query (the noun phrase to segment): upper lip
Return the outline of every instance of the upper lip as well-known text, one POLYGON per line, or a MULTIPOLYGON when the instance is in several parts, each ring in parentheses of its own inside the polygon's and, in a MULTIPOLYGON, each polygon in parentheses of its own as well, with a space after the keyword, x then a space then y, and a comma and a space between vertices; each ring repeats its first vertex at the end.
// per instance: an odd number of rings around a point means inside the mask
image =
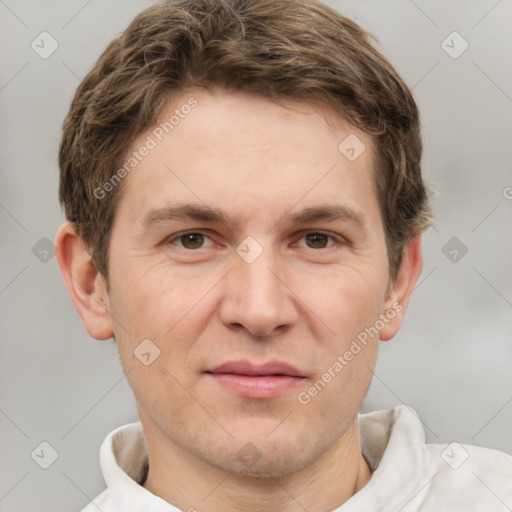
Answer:
POLYGON ((282 375, 302 377, 304 376, 298 369, 287 363, 279 361, 270 361, 263 364, 258 364, 245 360, 239 360, 227 362, 207 370, 206 373, 219 374, 233 374, 255 376, 282 375))

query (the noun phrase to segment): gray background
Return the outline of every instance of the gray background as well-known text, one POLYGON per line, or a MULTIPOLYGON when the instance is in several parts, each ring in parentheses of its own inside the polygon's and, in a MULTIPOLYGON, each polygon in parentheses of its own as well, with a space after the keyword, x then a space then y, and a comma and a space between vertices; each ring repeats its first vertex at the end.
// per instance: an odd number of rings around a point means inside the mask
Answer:
MULTIPOLYGON (((386 408, 402 403, 412 406, 423 420, 429 442, 447 443, 455 439, 512 453, 512 354, 511 333, 512 291, 510 282, 512 257, 511 188, 512 80, 511 64, 512 0, 415 0, 349 0, 328 2, 375 34, 383 51, 413 89, 422 112, 425 141, 424 171, 436 191, 437 224, 424 235, 424 267, 401 332, 390 342, 383 343, 374 380, 363 410, 386 408), (455 60, 442 49, 442 41, 455 30, 469 43, 469 48, 455 60), (467 247, 468 252, 454 263, 442 251, 453 236, 467 247)), ((2 234, 0 288, 2 355, 0 359, 0 461, 0 511, 78 511, 104 488, 97 452, 106 434, 117 426, 136 419, 135 403, 122 372, 113 341, 101 342, 89 339, 70 301, 51 252, 44 263, 45 237, 52 240, 63 219, 57 201, 58 178, 57 151, 61 125, 76 87, 107 44, 149 2, 144 0, 70 1, 0 0, 0 137, 1 143, 0 230, 2 234), (48 59, 42 59, 30 46, 41 31, 48 31, 60 46, 48 59), (44 471, 30 456, 43 440, 51 444, 59 455, 54 464, 44 471)), ((453 51, 460 49, 461 39, 447 39, 453 51)))

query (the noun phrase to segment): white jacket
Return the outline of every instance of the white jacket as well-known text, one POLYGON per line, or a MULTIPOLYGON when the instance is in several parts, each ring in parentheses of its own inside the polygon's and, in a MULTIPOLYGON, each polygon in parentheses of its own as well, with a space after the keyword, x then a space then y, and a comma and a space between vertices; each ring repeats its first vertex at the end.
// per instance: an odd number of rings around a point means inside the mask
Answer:
MULTIPOLYGON (((490 449, 454 443, 448 445, 426 444, 423 427, 414 411, 407 406, 398 406, 393 409, 358 415, 362 452, 372 470, 371 480, 357 493, 333 512, 501 512, 512 511, 512 456, 490 449)), ((143 488, 139 483, 143 476, 147 453, 141 424, 137 422, 120 427, 108 435, 100 448, 100 461, 107 487, 95 500, 85 507, 82 512, 155 512, 179 512, 177 508, 143 488)))

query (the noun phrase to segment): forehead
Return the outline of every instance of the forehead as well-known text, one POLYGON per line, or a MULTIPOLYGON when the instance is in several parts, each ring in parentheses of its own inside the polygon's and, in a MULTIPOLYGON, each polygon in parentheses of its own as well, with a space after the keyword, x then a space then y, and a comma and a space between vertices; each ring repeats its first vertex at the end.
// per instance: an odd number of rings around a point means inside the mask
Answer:
POLYGON ((246 221, 257 213, 260 217, 273 218, 295 209, 302 210, 315 207, 319 203, 340 205, 367 218, 378 211, 372 164, 373 143, 369 136, 352 126, 327 108, 320 105, 289 100, 283 101, 287 108, 263 98, 238 92, 192 90, 173 98, 160 113, 157 123, 134 141, 130 149, 131 156, 145 146, 151 147, 138 162, 123 184, 124 189, 119 208, 129 207, 132 223, 143 223, 155 210, 179 203, 194 204, 237 216, 240 222, 246 221))

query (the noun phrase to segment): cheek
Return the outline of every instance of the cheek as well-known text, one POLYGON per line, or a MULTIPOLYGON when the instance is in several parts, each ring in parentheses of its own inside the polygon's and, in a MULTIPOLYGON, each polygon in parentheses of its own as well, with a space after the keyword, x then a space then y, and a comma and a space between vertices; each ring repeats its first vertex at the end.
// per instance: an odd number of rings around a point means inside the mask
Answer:
POLYGON ((142 335, 148 337, 161 337, 172 325, 173 320, 185 309, 188 295, 184 293, 184 289, 181 283, 183 281, 177 273, 160 262, 150 265, 143 259, 132 258, 132 265, 120 265, 118 271, 112 275, 111 313, 121 319, 131 327, 127 330, 138 336, 142 335))
POLYGON ((379 342, 378 332, 374 328, 382 310, 385 292, 387 273, 376 265, 367 272, 360 272, 353 269, 344 271, 339 280, 334 280, 330 288, 331 301, 324 300, 324 308, 336 334, 332 337, 326 352, 322 371, 320 387, 326 382, 330 389, 319 399, 318 407, 328 412, 336 403, 340 413, 347 408, 358 410, 371 382, 378 352, 379 342))
POLYGON ((359 268, 345 267, 336 272, 331 272, 320 279, 315 279, 315 287, 311 286, 310 280, 303 286, 305 302, 317 316, 321 318, 328 327, 337 346, 348 342, 361 331, 373 324, 381 312, 385 297, 386 281, 378 271, 363 271, 359 268))
MULTIPOLYGON (((317 294, 315 310, 323 312, 319 315, 333 332, 323 337, 320 364, 316 367, 317 372, 302 398, 310 401, 313 410, 327 421, 349 417, 359 409, 370 385, 377 358, 380 337, 371 330, 379 317, 382 305, 379 294, 384 288, 383 282, 376 285, 362 279, 354 279, 347 283, 331 283, 325 294, 317 294)), ((320 349, 320 338, 316 347, 320 349)))
POLYGON ((123 289, 118 289, 112 299, 111 314, 117 319, 115 332, 118 351, 125 372, 136 399, 148 410, 153 410, 172 417, 172 422, 179 422, 177 408, 173 406, 162 408, 161 401, 173 396, 173 400, 182 410, 195 404, 184 389, 191 389, 194 383, 194 376, 188 373, 184 361, 197 336, 201 323, 196 321, 198 313, 188 303, 176 287, 170 289, 163 281, 155 282, 146 280, 130 287, 129 292, 123 293, 123 289))
POLYGON ((134 355, 142 341, 148 339, 158 347, 154 352, 159 352, 158 359, 150 366, 155 368, 164 367, 174 374, 182 374, 183 364, 188 352, 204 328, 210 313, 208 291, 218 279, 215 275, 198 274, 196 278, 185 277, 167 266, 160 263, 149 267, 133 266, 127 274, 127 279, 112 280, 112 291, 110 299, 110 312, 114 319, 116 342, 125 370, 133 369, 138 376, 141 372, 149 379, 157 378, 155 372, 143 373, 144 368, 134 355))

